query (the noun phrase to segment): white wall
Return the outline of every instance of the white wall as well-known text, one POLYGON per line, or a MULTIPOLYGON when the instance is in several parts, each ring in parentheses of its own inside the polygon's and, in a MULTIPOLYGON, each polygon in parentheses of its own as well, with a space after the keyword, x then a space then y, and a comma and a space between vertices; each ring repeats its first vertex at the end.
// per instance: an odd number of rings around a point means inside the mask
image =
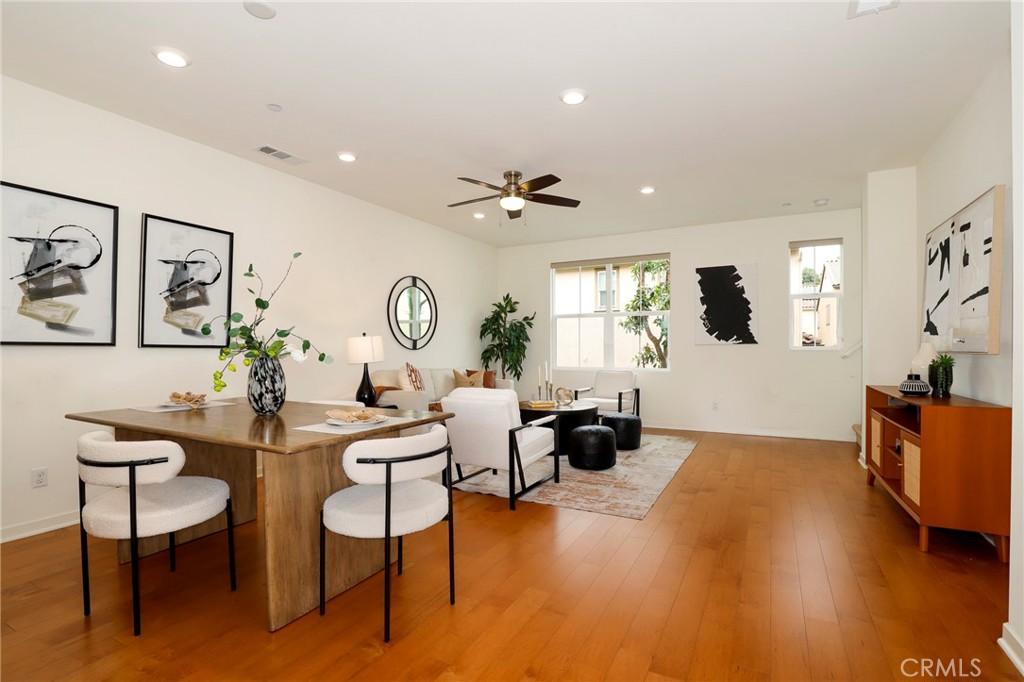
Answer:
POLYGON ((916 331, 921 303, 920 278, 915 267, 918 245, 916 229, 916 173, 914 167, 869 173, 866 178, 863 212, 864 226, 864 363, 863 375, 865 384, 894 385, 905 379, 920 344, 920 334, 916 331))
MULTIPOLYGON (((1006 184, 1008 191, 1012 184, 1012 168, 1010 66, 1008 60, 990 74, 921 160, 918 166, 918 203, 917 258, 919 281, 924 279, 924 239, 929 232, 996 184, 1006 184)), ((1011 374, 1013 338, 1012 313, 1013 306, 1012 283, 1014 239, 1012 233, 1012 191, 1006 192, 1002 270, 1003 274, 1000 319, 1000 351, 998 355, 955 353, 953 393, 1007 406, 1011 404, 1012 392, 1011 374)))
MULTIPOLYGON (((550 263, 559 261, 670 252, 672 261, 672 303, 669 370, 639 370, 644 424, 650 426, 853 441, 852 424, 858 421, 861 384, 860 359, 855 355, 845 359, 836 350, 788 350, 789 241, 841 237, 844 241, 845 307, 844 330, 848 347, 861 339, 861 252, 860 211, 848 210, 657 231, 502 249, 499 253, 498 292, 508 292, 522 303, 521 311, 538 313, 519 393, 526 398, 538 364, 550 359, 550 263), (758 265, 759 328, 757 345, 727 346, 699 346, 694 343, 695 313, 695 267, 728 264, 758 265)), ((555 386, 590 386, 592 371, 554 371, 555 386)))
POLYGON ((1021 3, 1011 3, 1014 16, 1012 23, 1014 59, 1001 65, 985 80, 920 161, 918 168, 918 272, 923 282, 923 247, 925 234, 996 184, 1007 185, 1004 229, 1002 295, 1000 315, 1000 349, 998 355, 956 354, 953 393, 1004 405, 1013 405, 1015 432, 1013 437, 1011 555, 1009 599, 1009 621, 1005 624, 1001 644, 1024 672, 1024 601, 1021 544, 1024 540, 1024 530, 1021 526, 1023 461, 1022 452, 1021 347, 1023 343, 1021 274, 1023 242, 1019 201, 1014 201, 1014 194, 1021 196, 1021 24, 1021 3), (1014 373, 1014 357, 1018 367, 1014 373))
POLYGON ((1012 155, 1013 181, 1010 191, 1014 208, 1011 221, 1013 248, 1013 339, 1014 343, 1012 365, 1016 370, 1013 375, 1013 452, 1012 456, 1010 572, 1008 598, 1008 620, 1004 625, 1000 643, 1020 671, 1024 675, 1024 370, 1024 254, 1024 213, 1020 201, 1024 194, 1024 5, 1018 2, 1011 4, 1012 155))
MULTIPOLYGON (((478 326, 494 297, 496 249, 310 183, 4 77, 2 109, 3 180, 120 206, 116 347, 50 347, 5 345, 0 350, 2 373, 2 535, 4 540, 64 525, 77 519, 76 437, 92 427, 63 419, 65 413, 156 403, 173 390, 208 392, 218 363, 216 349, 137 348, 141 214, 145 212, 233 232, 235 236, 234 308, 248 314, 253 308, 241 274, 250 262, 272 282, 283 272, 293 251, 303 251, 267 318, 271 324, 290 325, 336 357, 335 365, 285 363, 289 399, 353 398, 362 370, 345 362, 345 338, 364 332, 385 336, 386 366, 397 366, 407 360, 422 366, 471 366, 479 361, 478 326), (384 311, 392 283, 407 273, 419 275, 433 288, 439 307, 439 329, 427 348, 414 352, 402 349, 390 336, 384 311), (30 469, 48 467, 49 487, 30 488, 30 469)), ((245 395, 245 373, 230 374, 224 396, 245 395)))

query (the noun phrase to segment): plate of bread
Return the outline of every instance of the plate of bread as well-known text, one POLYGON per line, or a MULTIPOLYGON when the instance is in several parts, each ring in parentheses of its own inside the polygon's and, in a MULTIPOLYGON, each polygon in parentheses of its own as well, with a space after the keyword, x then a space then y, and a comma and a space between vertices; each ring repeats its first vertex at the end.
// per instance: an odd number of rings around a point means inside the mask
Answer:
POLYGON ((351 427, 373 425, 379 424, 387 421, 387 416, 377 414, 364 410, 351 411, 345 410, 330 410, 326 412, 327 419, 326 422, 332 425, 344 427, 351 427))

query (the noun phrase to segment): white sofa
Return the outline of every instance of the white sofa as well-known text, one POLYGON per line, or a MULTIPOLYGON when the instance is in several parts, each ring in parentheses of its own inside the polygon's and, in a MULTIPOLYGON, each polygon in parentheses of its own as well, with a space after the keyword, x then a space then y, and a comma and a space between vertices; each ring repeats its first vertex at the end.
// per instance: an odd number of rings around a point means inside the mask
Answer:
MULTIPOLYGON (((423 383, 423 391, 399 390, 388 390, 381 393, 377 401, 379 405, 393 405, 399 409, 428 411, 430 404, 438 402, 453 391, 456 387, 454 368, 426 369, 417 367, 423 383)), ((399 376, 399 369, 377 370, 371 373, 371 382, 375 387, 388 386, 400 387, 399 376)), ((512 380, 495 379, 496 388, 513 389, 512 380)))

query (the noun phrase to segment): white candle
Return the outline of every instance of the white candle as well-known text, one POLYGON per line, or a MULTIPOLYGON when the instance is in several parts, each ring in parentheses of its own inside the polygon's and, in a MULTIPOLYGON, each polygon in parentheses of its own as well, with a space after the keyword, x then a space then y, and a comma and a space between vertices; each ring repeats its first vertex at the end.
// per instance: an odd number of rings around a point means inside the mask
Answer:
POLYGON ((542 373, 542 369, 538 364, 537 372, 538 370, 538 386, 541 386, 544 382, 543 383, 542 373))
POLYGON ((544 371, 545 377, 547 381, 550 381, 550 372, 549 368, 548 363, 549 362, 545 361, 544 366, 544 371))

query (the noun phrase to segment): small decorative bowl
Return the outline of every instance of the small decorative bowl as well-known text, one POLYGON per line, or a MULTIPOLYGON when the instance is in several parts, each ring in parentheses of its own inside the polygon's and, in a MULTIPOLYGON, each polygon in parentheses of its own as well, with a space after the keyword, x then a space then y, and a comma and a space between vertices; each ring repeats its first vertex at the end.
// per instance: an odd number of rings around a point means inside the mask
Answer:
POLYGON ((930 391, 929 385, 921 379, 919 374, 912 373, 907 375, 907 379, 899 384, 898 389, 903 395, 927 395, 930 391))

